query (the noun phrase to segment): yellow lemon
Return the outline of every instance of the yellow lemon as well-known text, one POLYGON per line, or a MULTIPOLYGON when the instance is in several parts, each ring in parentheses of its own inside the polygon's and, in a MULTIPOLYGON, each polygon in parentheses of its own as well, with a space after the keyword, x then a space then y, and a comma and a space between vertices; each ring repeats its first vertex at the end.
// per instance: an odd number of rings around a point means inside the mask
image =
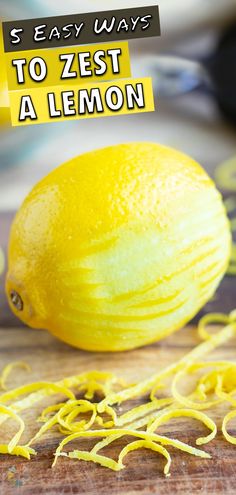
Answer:
POLYGON ((34 187, 17 214, 11 230, 9 250, 9 267, 6 285, 6 290, 12 310, 26 323, 35 328, 45 328, 60 339, 77 347, 90 350, 114 351, 134 348, 160 339, 183 326, 211 298, 224 274, 229 261, 231 241, 229 225, 221 197, 214 184, 199 164, 178 151, 152 143, 131 143, 106 148, 82 155, 57 168, 34 187))
POLYGON ((10 110, 9 105, 10 105, 8 93, 7 76, 4 57, 4 50, 3 43, 2 28, 1 21, 0 23, 0 125, 9 123, 10 121, 10 110))

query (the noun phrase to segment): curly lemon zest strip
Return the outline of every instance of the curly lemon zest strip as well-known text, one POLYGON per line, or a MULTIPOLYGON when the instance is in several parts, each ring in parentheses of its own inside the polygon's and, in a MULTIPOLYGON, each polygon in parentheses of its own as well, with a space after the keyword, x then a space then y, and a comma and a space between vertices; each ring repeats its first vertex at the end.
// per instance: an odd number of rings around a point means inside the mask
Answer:
POLYGON ((207 333, 206 327, 210 325, 214 325, 218 324, 227 325, 231 322, 229 316, 222 313, 210 313, 212 314, 207 314, 202 317, 199 322, 198 327, 198 333, 201 339, 203 340, 207 340, 211 338, 211 334, 207 333))
POLYGON ((7 390, 6 383, 8 377, 14 368, 19 367, 23 368, 24 369, 29 372, 31 371, 31 367, 26 363, 21 361, 16 361, 18 362, 9 363, 11 364, 6 365, 2 371, 0 378, 0 388, 4 390, 7 390))
POLYGON ((159 445, 152 441, 146 440, 139 440, 130 443, 122 449, 122 450, 119 455, 118 462, 118 464, 122 466, 123 468, 123 462, 122 462, 125 457, 129 452, 139 449, 144 448, 152 450, 161 454, 166 458, 167 462, 165 465, 164 470, 164 474, 168 476, 170 468, 171 462, 171 457, 167 450, 163 446, 159 445))
POLYGON ((222 432, 227 441, 231 443, 232 444, 236 445, 236 438, 229 434, 227 430, 227 425, 230 420, 236 417, 236 410, 232 411, 231 411, 227 414, 225 416, 222 423, 222 432))
POLYGON ((217 432, 217 428, 215 422, 205 414, 199 411, 194 410, 190 409, 175 409, 175 410, 164 413, 155 420, 148 426, 147 431, 153 433, 151 432, 155 432, 158 427, 173 418, 183 417, 187 417, 195 419, 200 421, 211 430, 211 433, 205 437, 201 437, 196 440, 196 445, 202 445, 207 443, 211 441, 215 437, 217 432))
POLYGON ((25 426, 24 422, 20 416, 13 411, 12 410, 12 409, 1 404, 0 405, 0 413, 1 413, 10 417, 19 423, 20 426, 19 429, 8 444, 8 453, 12 453, 13 450, 17 445, 20 439, 25 428, 25 426))
POLYGON ((154 433, 147 432, 128 429, 113 429, 107 430, 101 429, 103 430, 97 430, 83 431, 72 434, 62 440, 56 450, 55 455, 55 459, 52 466, 53 467, 55 466, 57 459, 61 454, 63 447, 73 440, 80 438, 87 437, 91 438, 96 437, 104 437, 115 436, 118 438, 125 436, 132 436, 140 438, 144 440, 152 441, 161 443, 163 445, 170 445, 180 450, 191 454, 197 456, 204 458, 211 458, 210 454, 198 449, 178 440, 169 438, 165 436, 158 435, 154 433))

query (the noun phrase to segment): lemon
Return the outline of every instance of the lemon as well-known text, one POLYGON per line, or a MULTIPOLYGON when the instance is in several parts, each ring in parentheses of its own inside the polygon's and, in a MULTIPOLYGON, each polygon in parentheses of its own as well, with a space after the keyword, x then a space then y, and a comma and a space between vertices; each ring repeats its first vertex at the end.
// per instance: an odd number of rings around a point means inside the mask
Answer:
POLYGON ((12 225, 9 248, 9 267, 6 284, 6 290, 12 310, 26 323, 33 327, 48 329, 53 335, 74 346, 88 350, 115 351, 134 348, 160 339, 183 326, 213 295, 226 270, 229 261, 231 241, 229 225, 221 197, 214 184, 199 164, 178 151, 152 143, 131 143, 106 148, 82 155, 57 168, 35 186, 22 205, 12 225))

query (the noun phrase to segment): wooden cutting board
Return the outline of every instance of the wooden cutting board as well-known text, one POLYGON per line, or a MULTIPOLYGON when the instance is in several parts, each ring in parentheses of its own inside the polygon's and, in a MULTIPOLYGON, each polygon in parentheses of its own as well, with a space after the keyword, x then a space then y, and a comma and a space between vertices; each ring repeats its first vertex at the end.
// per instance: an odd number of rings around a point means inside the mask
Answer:
MULTIPOLYGON (((164 495, 169 494, 182 495, 203 494, 201 495, 236 494, 236 447, 225 442, 219 432, 216 440, 203 448, 212 455, 212 460, 203 460, 171 449, 172 459, 171 477, 167 478, 163 475, 164 459, 152 451, 141 450, 130 454, 126 459, 127 468, 117 473, 91 463, 60 458, 55 468, 51 469, 53 454, 58 443, 56 434, 42 438, 37 446, 38 456, 29 461, 11 456, 0 456, 0 495, 16 494, 31 495, 47 494, 126 495, 164 495)), ((9 380, 9 387, 32 381, 45 380, 57 380, 63 377, 93 369, 113 371, 128 381, 134 382, 146 377, 179 358, 199 342, 194 321, 186 328, 159 343, 137 350, 115 354, 91 353, 76 350, 56 340, 46 332, 25 328, 9 311, 4 293, 4 280, 1 276, 0 289, 0 367, 11 361, 20 360, 28 361, 32 368, 32 373, 29 377, 24 371, 17 371, 9 380)), ((205 429, 194 420, 175 420, 161 429, 162 433, 169 434, 193 445, 197 436, 205 433, 205 429)), ((228 311, 236 307, 236 279, 226 277, 221 286, 216 297, 206 306, 205 311, 220 310, 228 311)), ((6 249, 9 228, 12 218, 11 214, 1 214, 0 219, 0 244, 6 249)), ((217 359, 235 359, 236 342, 231 343, 217 351, 211 356, 217 359)), ((35 417, 36 411, 31 411, 27 417, 28 427, 27 436, 36 431, 35 417)), ((12 432, 14 426, 7 422, 0 427, 1 439, 12 432)), ((220 426, 222 411, 216 410, 210 413, 220 426)), ((108 453, 115 456, 116 450, 112 446, 108 453)))

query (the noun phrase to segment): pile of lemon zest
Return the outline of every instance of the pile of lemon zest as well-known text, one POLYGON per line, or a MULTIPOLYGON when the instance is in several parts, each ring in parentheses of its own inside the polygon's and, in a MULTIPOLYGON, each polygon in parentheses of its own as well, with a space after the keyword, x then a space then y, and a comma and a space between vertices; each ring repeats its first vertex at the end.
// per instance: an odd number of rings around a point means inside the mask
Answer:
MULTIPOLYGON (((209 435, 196 439, 197 445, 206 444, 215 438, 217 430, 216 425, 212 419, 200 410, 209 408, 223 402, 229 402, 236 407, 236 399, 232 396, 236 391, 236 379, 234 379, 236 364, 229 361, 220 361, 198 362, 202 357, 226 342, 236 334, 236 310, 227 315, 216 313, 204 316, 199 323, 199 333, 204 341, 197 346, 177 362, 172 364, 140 383, 128 386, 112 373, 93 371, 68 377, 57 382, 40 382, 26 385, 4 393, 0 397, 0 424, 10 416, 21 424, 19 430, 8 444, 0 446, 0 452, 15 455, 22 455, 28 459, 35 452, 30 445, 55 426, 65 436, 59 444, 55 454, 54 466, 59 456, 65 456, 95 462, 117 471, 123 468, 123 459, 129 452, 145 447, 163 454, 166 459, 165 474, 168 476, 171 458, 164 446, 171 446, 190 454, 209 459, 209 454, 183 442, 155 433, 158 427, 175 417, 188 417, 201 421, 210 431, 209 435), (17 444, 24 430, 24 423, 18 413, 22 410, 30 408, 36 403, 54 394, 60 394, 67 396, 67 401, 48 406, 43 410, 39 419, 44 423, 34 437, 24 447, 17 444), (137 440, 128 443, 121 451, 117 461, 97 453, 117 439, 127 437, 136 437, 137 440), (78 450, 66 454, 63 449, 70 441, 82 438, 98 438, 103 437, 95 445, 90 452, 78 450), (195 375, 197 371, 201 372, 207 370, 198 380, 193 392, 186 396, 180 394, 177 385, 185 375, 195 375), (113 405, 145 394, 150 393, 150 400, 141 405, 135 406, 118 416, 113 405), (171 379, 171 397, 156 398, 157 389, 164 388, 165 379, 171 379), (220 324, 224 327, 212 336, 206 328, 213 324, 220 324), (104 397, 99 404, 91 402, 96 391, 102 392, 104 397), (71 388, 77 388, 79 392, 84 391, 84 398, 76 400, 71 388), (86 415, 86 419, 75 420, 81 413, 86 415), (91 429, 96 422, 101 429, 91 429), (23 395, 28 395, 22 399, 14 401, 23 395), (117 385, 124 387, 117 392, 117 385), (208 396, 214 394, 216 396, 210 400, 208 396), (16 401, 7 406, 3 403, 16 401)), ((227 436, 226 425, 231 416, 226 415, 222 426, 227 436)))
POLYGON ((16 361, 18 362, 13 362, 6 365, 2 371, 0 378, 0 388, 4 390, 7 390, 6 383, 8 377, 14 368, 19 367, 20 367, 24 369, 29 372, 30 370, 31 372, 31 368, 27 363, 20 361, 16 361))
POLYGON ((225 415, 222 424, 222 432, 227 441, 232 444, 236 445, 236 438, 229 434, 227 430, 227 426, 228 422, 236 416, 236 410, 232 411, 229 412, 229 413, 225 415))

